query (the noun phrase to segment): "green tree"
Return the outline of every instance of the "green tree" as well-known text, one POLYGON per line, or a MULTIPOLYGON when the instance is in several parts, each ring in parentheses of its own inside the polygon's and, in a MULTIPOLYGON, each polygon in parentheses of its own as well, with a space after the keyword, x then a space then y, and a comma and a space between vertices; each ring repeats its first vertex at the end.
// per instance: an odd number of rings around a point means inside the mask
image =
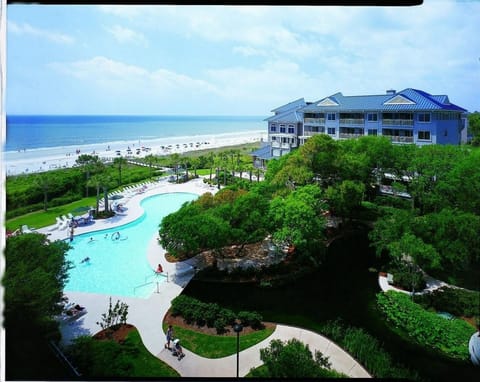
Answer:
POLYGON ((269 347, 260 349, 260 357, 267 370, 266 376, 272 378, 320 378, 340 376, 340 374, 332 371, 328 356, 324 356, 320 351, 316 351, 314 356, 308 346, 294 338, 284 342, 277 339, 270 341, 269 347))
POLYGON ((451 272, 456 273, 467 271, 471 266, 480 260, 480 238, 478 234, 480 231, 480 216, 467 212, 456 209, 444 208, 440 212, 428 214, 421 218, 416 219, 414 227, 415 232, 423 241, 432 245, 440 255, 440 269, 447 270, 451 272))
POLYGON ((44 211, 47 211, 48 207, 48 199, 49 193, 53 190, 54 186, 54 179, 49 172, 45 172, 40 174, 36 175, 35 182, 34 182, 37 188, 38 187, 41 191, 43 195, 43 207, 44 211))
POLYGON ((334 214, 342 217, 343 220, 346 217, 351 218, 353 211, 360 206, 364 196, 365 189, 365 185, 357 181, 345 180, 340 183, 340 184, 328 187, 326 191, 326 197, 331 208, 334 214))
POLYGON ((76 163, 81 166, 82 169, 85 174, 85 197, 88 197, 88 187, 87 183, 90 177, 90 175, 95 166, 96 162, 100 161, 99 160, 99 157, 95 155, 94 156, 87 154, 80 154, 76 160, 76 163))
POLYGON ((6 363, 5 367, 7 380, 29 380, 41 378, 51 375, 48 369, 52 367, 54 361, 49 358, 50 350, 48 346, 48 340, 59 340, 61 335, 58 326, 58 322, 54 320, 54 316, 59 314, 63 307, 63 291, 70 263, 64 258, 69 246, 63 241, 49 242, 44 234, 31 233, 10 237, 6 239, 4 252, 6 265, 2 279, 4 294, 4 318, 6 363), (37 360, 44 360, 44 364, 37 360))
POLYGON ((393 209, 389 209, 374 223, 374 227, 369 234, 369 238, 371 242, 371 246, 375 248, 377 256, 381 256, 384 251, 388 251, 390 243, 395 242, 406 233, 412 233, 412 224, 414 216, 412 211, 408 210, 393 209))
POLYGON ((118 177, 117 186, 120 186, 122 183, 122 170, 124 166, 128 164, 127 160, 123 157, 115 157, 113 161, 113 165, 117 168, 118 172, 118 177))
POLYGON ((5 253, 6 265, 3 281, 5 296, 5 325, 14 327, 20 322, 28 321, 33 324, 49 319, 54 315, 60 313, 62 308, 58 303, 62 302, 63 289, 68 277, 68 270, 71 265, 65 258, 65 254, 69 247, 67 243, 61 241, 49 242, 44 234, 33 233, 9 237, 6 241, 5 253))
POLYGON ((321 190, 315 185, 310 185, 301 187, 284 197, 278 196, 271 201, 268 215, 269 229, 272 234, 273 240, 278 247, 291 246, 295 246, 302 259, 317 264, 316 255, 324 246, 322 242, 324 238, 325 219, 321 213, 327 207, 320 199, 321 190))
POLYGON ((68 347, 67 352, 68 356, 72 359, 83 375, 88 378, 130 378, 134 369, 134 363, 132 359, 138 352, 137 348, 132 345, 128 338, 125 342, 121 344, 114 340, 105 340, 101 341, 89 336, 79 336, 73 340, 73 344, 68 347))
POLYGON ((480 136, 480 112, 476 111, 474 112, 469 114, 468 117, 469 130, 474 137, 475 142, 478 143, 480 142, 479 138, 480 136))

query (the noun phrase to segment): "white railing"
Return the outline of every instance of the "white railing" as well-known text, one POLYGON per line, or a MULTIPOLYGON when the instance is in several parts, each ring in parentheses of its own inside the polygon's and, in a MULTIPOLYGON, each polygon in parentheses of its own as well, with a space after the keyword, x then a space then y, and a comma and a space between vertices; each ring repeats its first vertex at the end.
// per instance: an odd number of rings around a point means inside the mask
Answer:
POLYGON ((342 138, 356 138, 360 137, 365 135, 364 134, 354 133, 339 133, 339 137, 342 138))
POLYGON ((362 118, 363 119, 345 118, 340 118, 340 124, 364 124, 364 121, 366 121, 362 118))
POLYGON ((320 132, 308 131, 304 131, 304 135, 303 133, 304 136, 308 136, 308 137, 320 134, 324 134, 324 132, 320 132))
POLYGON ((409 143, 413 143, 413 137, 399 136, 383 135, 391 139, 392 142, 409 143))
POLYGON ((304 118, 304 125, 305 123, 312 124, 325 124, 325 118, 304 118))
POLYGON ((414 122, 413 120, 403 119, 383 119, 382 122, 383 125, 387 125, 391 126, 393 125, 402 126, 413 126, 414 122))

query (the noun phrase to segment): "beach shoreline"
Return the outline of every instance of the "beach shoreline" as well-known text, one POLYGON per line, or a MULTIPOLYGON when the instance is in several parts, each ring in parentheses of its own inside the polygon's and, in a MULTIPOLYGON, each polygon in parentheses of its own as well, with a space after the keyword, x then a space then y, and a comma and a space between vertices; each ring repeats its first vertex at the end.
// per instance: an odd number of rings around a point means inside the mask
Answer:
POLYGON ((176 153, 181 154, 187 152, 245 144, 266 141, 268 136, 264 130, 242 132, 211 135, 180 136, 142 140, 125 140, 74 146, 46 147, 26 150, 8 151, 2 152, 4 171, 6 176, 25 174, 39 173, 57 169, 73 167, 77 158, 82 154, 97 155, 101 160, 110 161, 117 157, 123 157, 129 159, 142 158, 148 155, 164 156, 176 153))

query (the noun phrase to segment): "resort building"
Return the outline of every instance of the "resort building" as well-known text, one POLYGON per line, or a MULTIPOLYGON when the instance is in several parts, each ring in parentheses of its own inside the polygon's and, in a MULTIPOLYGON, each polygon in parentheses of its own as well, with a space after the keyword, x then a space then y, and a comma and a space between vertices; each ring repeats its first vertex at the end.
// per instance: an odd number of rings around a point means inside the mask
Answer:
POLYGON ((422 145, 439 144, 458 144, 467 142, 467 110, 450 102, 447 95, 433 95, 418 89, 407 88, 399 92, 387 90, 385 94, 375 95, 345 96, 340 92, 313 102, 307 102, 302 98, 272 110, 274 115, 266 119, 268 123, 268 142, 253 154, 255 166, 263 166, 267 160, 279 157, 304 144, 307 139, 318 134, 327 134, 335 139, 347 139, 370 135, 387 136, 393 143, 422 145))

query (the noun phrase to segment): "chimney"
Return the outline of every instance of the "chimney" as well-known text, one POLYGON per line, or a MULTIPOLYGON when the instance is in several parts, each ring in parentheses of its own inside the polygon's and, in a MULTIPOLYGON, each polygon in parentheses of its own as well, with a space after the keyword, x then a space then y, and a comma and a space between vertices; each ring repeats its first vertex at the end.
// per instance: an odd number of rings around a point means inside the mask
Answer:
POLYGON ((396 90, 392 89, 388 89, 390 90, 386 90, 386 94, 392 95, 396 94, 396 90))

